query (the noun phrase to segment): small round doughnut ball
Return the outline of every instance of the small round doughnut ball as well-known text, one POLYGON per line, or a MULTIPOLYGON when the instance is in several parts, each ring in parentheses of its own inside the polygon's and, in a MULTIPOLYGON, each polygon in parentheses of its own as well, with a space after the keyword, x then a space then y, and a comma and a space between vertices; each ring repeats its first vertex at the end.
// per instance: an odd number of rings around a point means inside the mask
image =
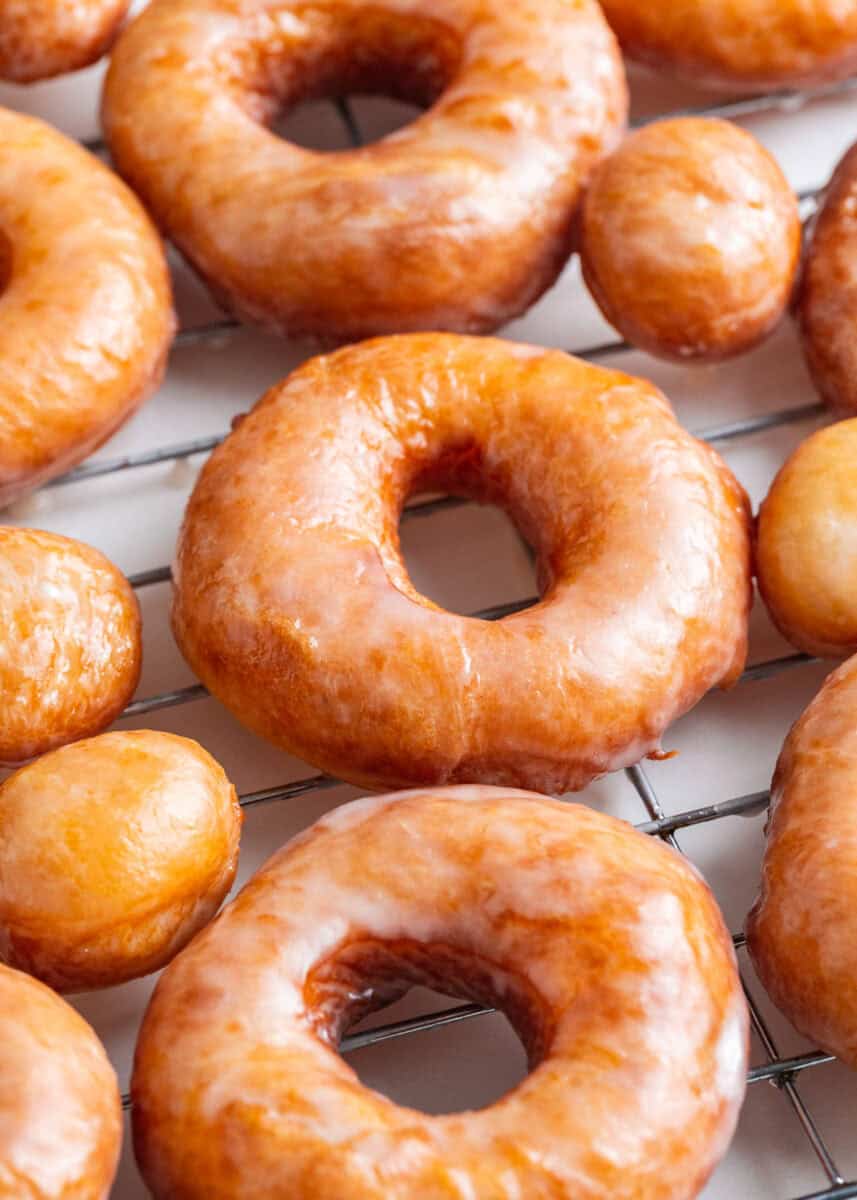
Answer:
POLYGON ((760 591, 775 624, 795 646, 815 656, 846 657, 857 651, 857 419, 850 419, 818 431, 798 447, 779 472, 759 512, 757 528, 756 567, 760 591))
POLYGON ((796 198, 775 160, 753 136, 722 119, 679 118, 653 123, 634 133, 596 172, 583 206, 580 228, 580 251, 585 281, 607 320, 631 343, 659 357, 681 361, 718 361, 747 351, 771 332, 785 313, 794 285, 801 247, 801 228, 796 198))
POLYGON ((0 957, 9 965, 29 972, 59 991, 79 991, 114 985, 162 968, 214 914, 232 884, 236 870, 242 817, 235 792, 218 763, 193 741, 158 731, 113 732, 63 748, 20 770, 0 785, 0 957))
POLYGON ((14 765, 66 743, 101 732, 120 714, 136 690, 141 666, 141 622, 138 604, 128 581, 100 552, 73 539, 37 530, 0 526, 0 765, 14 765))
POLYGON ((44 985, 22 973, 0 966, 0 1200, 107 1200, 118 1162, 122 1128, 120 1097, 115 1073, 94 1031, 74 1009, 44 985))

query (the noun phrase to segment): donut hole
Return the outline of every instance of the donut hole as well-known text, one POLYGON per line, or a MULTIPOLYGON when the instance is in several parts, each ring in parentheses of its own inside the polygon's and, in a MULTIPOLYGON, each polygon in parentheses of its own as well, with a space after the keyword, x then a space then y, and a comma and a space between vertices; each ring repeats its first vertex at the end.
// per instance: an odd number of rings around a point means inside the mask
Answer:
MULTIPOLYGON (((448 1008, 453 1001, 465 1001, 497 1009, 499 1017, 485 1018, 491 1027, 481 1026, 480 1037, 460 1030, 442 1045, 427 1048, 431 1058, 425 1069, 414 1063, 414 1044, 409 1038, 393 1060, 389 1044, 380 1053, 379 1042, 350 1052, 349 1063, 366 1085, 381 1091, 398 1103, 420 1108, 430 1093, 428 1112, 455 1112, 488 1106, 510 1091, 547 1056, 554 1033, 547 1011, 537 992, 525 979, 495 963, 449 945, 425 944, 407 938, 388 942, 367 941, 348 944, 314 971, 304 992, 319 1035, 337 1045, 370 1016, 395 1004, 403 1015, 448 1008), (473 1085, 458 1094, 448 1094, 441 1085, 445 1061, 459 1073, 465 1053, 472 1064, 473 1085)), ((383 1021, 393 1020, 393 1014, 385 1011, 383 1021)), ((365 1029, 380 1022, 365 1022, 365 1029)), ((443 1032, 435 1034, 442 1043, 443 1032)))

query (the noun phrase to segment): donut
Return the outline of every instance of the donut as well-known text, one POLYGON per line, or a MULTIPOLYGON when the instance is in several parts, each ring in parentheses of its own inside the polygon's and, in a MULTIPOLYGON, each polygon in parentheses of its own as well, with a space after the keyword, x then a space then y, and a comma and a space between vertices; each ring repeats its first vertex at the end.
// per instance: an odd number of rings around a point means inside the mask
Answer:
POLYGON ((0 108, 0 347, 0 506, 74 465, 107 439, 159 384, 175 327, 168 271, 160 239, 134 196, 115 175, 74 142, 34 118, 0 108))
POLYGON ((109 48, 129 7, 130 0, 51 0, 0 0, 0 78, 21 83, 33 82, 78 70, 97 61, 109 48))
POLYGON ((756 567, 760 592, 775 624, 790 642, 811 655, 843 658, 857 652, 857 551, 854 534, 857 521, 857 481, 854 477, 854 464, 857 453, 857 419, 850 419, 819 430, 799 446, 778 473, 760 509, 757 526, 756 567))
POLYGON ((595 172, 581 211, 579 246, 584 279, 607 320, 631 343, 667 359, 714 361, 740 354, 760 342, 783 318, 792 293, 801 251, 801 227, 797 200, 775 160, 751 134, 724 120, 678 117, 653 123, 635 132, 595 172))
POLYGON ((857 817, 854 803, 857 771, 857 659, 851 658, 834 671, 791 731, 779 759, 773 781, 760 893, 746 926, 749 950, 758 975, 773 1001, 802 1034, 853 1068, 857 1068, 857 923, 855 912, 855 879, 857 875, 857 817))
POLYGON ((816 387, 824 401, 835 410, 846 415, 857 413, 857 228, 853 217, 857 201, 857 148, 856 144, 841 160, 823 196, 813 224, 805 259, 802 283, 798 299, 797 314, 806 361, 816 387))
POLYGON ((118 1162, 122 1130, 120 1100, 115 1074, 95 1033, 79 1014, 46 986, 19 972, 0 967, 0 1200, 107 1200, 118 1162))
POLYGON ((744 492, 718 456, 681 429, 663 396, 651 384, 540 348, 450 334, 421 334, 372 340, 310 361, 267 394, 208 461, 192 494, 181 530, 174 568, 173 627, 180 649, 205 686, 255 732, 339 777, 373 788, 446 783, 494 783, 558 794, 658 750, 664 729, 714 685, 734 682, 745 659, 750 586, 748 514, 744 492), (443 611, 415 590, 399 551, 398 522, 405 499, 413 492, 446 490, 503 507, 537 553, 542 600, 532 608, 493 624, 443 611))
POLYGON ((235 878, 242 817, 235 792, 218 763, 195 742, 171 734, 149 731, 122 731, 66 746, 19 770, 0 785, 0 961, 32 974, 59 991, 72 992, 111 986, 162 968, 215 913, 235 878))
POLYGON ((521 313, 553 283, 571 251, 573 213, 591 169, 623 128, 628 106, 619 51, 595 0, 517 0, 513 5, 463 0, 155 0, 118 41, 106 83, 102 119, 114 161, 162 226, 225 306, 240 318, 289 334, 341 340, 426 328, 483 333, 521 313), (372 145, 339 153, 317 153, 283 140, 268 127, 277 116, 308 98, 359 92, 383 92, 430 110, 406 128, 372 145))
POLYGON ((97 550, 69 538, 39 530, 0 526, 0 765, 15 765, 70 741, 97 734, 119 716, 136 690, 141 668, 141 620, 135 595, 124 576, 97 550))
POLYGON ((602 7, 627 56, 658 70, 665 70, 695 83, 729 90, 801 87, 827 83, 848 76, 857 69, 857 0, 714 0, 672 0, 667 4, 641 0, 601 0, 602 7))
POLYGON ((553 1200, 688 1200, 697 1194, 731 1138, 745 1086, 748 1026, 732 945, 712 896, 695 869, 667 846, 593 810, 520 791, 461 786, 360 800, 330 814, 275 855, 221 915, 165 972, 146 1013, 135 1056, 132 1086, 134 1141, 139 1166, 155 1200, 244 1200, 265 1194, 304 1200, 410 1200, 414 1197, 549 1197, 553 1200), (400 996, 417 984, 501 1008, 525 1044, 531 1073, 519 1087, 481 1111, 435 1116, 400 1107, 362 1085, 336 1050, 340 1036, 360 1017, 400 996))

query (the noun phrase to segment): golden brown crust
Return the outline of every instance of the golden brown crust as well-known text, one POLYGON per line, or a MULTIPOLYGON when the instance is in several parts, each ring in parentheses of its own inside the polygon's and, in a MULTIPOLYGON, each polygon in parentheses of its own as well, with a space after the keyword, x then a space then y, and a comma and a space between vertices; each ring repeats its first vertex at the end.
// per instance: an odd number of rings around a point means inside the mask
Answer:
POLYGON ((99 1041, 82 1017, 44 985, 23 974, 0 965, 0 1200, 107 1200, 118 1162, 122 1127, 120 1101, 116 1076, 99 1041))
POLYGON ((665 728, 715 684, 732 682, 744 663, 750 590, 749 514, 745 495, 720 458, 681 429, 660 392, 643 381, 585 364, 561 353, 489 339, 427 333, 380 339, 314 359, 269 393, 206 463, 187 510, 176 557, 173 626, 179 645, 200 679, 244 722, 257 732, 328 771, 369 787, 458 782, 502 783, 557 794, 657 750, 665 728), (504 507, 537 551, 545 598, 533 608, 491 624, 444 612, 415 591, 399 552, 398 519, 406 497, 419 490, 450 489, 504 507))
POLYGON ((168 270, 161 241, 136 198, 115 175, 75 143, 36 119, 0 108, 0 244, 0 364, 0 506, 78 463, 116 430, 160 383, 175 326, 168 270))
POLYGON ((97 61, 107 50, 117 34, 130 5, 129 0, 32 0, 0 0, 0 78, 21 83, 33 82, 81 69, 97 61))
POLYGON ((832 674, 789 734, 775 770, 760 893, 747 922, 748 946, 758 973, 771 998, 803 1035, 857 1069, 857 952, 855 890, 857 875, 857 659, 850 659, 832 674))
POLYGON ((759 89, 787 86, 797 87, 830 82, 851 74, 857 67, 857 2, 853 0, 669 0, 665 3, 654 3, 650 0, 602 0, 602 6, 627 55, 657 69, 669 70, 694 82, 733 90, 739 87, 759 89))
POLYGON ((751 134, 723 120, 680 118, 655 122, 632 134, 596 171, 584 201, 580 229, 580 252, 585 281, 608 321, 633 344, 661 357, 683 361, 714 361, 742 353, 761 341, 783 317, 794 285, 801 249, 801 230, 797 200, 773 157, 751 134))
POLYGON ((732 946, 713 898, 693 868, 671 849, 602 814, 528 793, 463 787, 401 794, 357 802, 330 814, 272 858, 225 911, 165 972, 146 1013, 136 1053, 132 1085, 135 1150, 144 1178, 157 1200, 250 1200, 263 1195, 302 1200, 398 1200, 516 1196, 536 1200, 686 1200, 697 1195, 731 1138, 745 1086, 747 1017, 732 946), (417 984, 500 1005, 518 1029, 529 1053, 531 1074, 516 1088, 483 1110, 432 1117, 400 1106, 364 1087, 334 1047, 349 1023, 417 984))
POLYGON ((60 991, 78 991, 115 985, 162 968, 215 913, 232 884, 236 870, 242 817, 235 793, 220 765, 195 742, 158 731, 128 731, 108 734, 55 751, 0 783, 0 961, 31 973, 60 991))
POLYGON ((121 37, 111 62, 102 106, 105 130, 115 162, 166 231, 221 299, 236 315, 286 332, 342 340, 424 328, 479 332, 491 330, 524 310, 552 283, 569 255, 573 212, 592 167, 614 143, 626 117, 627 99, 622 62, 595 0, 354 0, 155 0, 121 37), (280 139, 265 126, 280 109, 335 90, 388 92, 430 108, 415 123, 374 144, 338 154, 314 153, 280 139))
POLYGON ((141 669, 141 620, 135 595, 124 576, 97 550, 68 538, 37 530, 0 526, 0 764, 14 765, 68 742, 98 733, 119 716, 136 689, 141 669))

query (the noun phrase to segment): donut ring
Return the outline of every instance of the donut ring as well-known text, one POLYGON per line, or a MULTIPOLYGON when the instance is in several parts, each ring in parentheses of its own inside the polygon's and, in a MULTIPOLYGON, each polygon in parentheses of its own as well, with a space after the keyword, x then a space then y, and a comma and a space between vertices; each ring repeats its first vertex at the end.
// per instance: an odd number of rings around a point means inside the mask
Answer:
POLYGON ((0 506, 80 461, 111 435, 159 384, 174 330, 170 282, 161 242, 135 197, 115 175, 75 143, 38 120, 0 108, 0 374, 0 506))
POLYGON ((118 717, 135 692, 141 669, 141 620, 135 594, 124 577, 99 551, 66 537, 36 530, 0 526, 0 765, 14 765, 73 740, 98 733, 118 717))
POLYGON ((743 88, 799 87, 835 81, 852 74, 857 66, 857 0, 741 0, 672 0, 667 4, 652 3, 648 0, 600 0, 606 16, 628 56, 651 67, 667 70, 693 82, 726 89, 743 88))
POLYGON ((216 921, 163 975, 146 1014, 136 1052, 132 1086, 135 1148, 141 1171, 156 1200, 245 1200, 263 1194, 310 1200, 410 1200, 414 1197, 549 1197, 555 1200, 689 1200, 698 1193, 731 1138, 745 1086, 748 1026, 732 945, 712 896, 695 870, 675 852, 611 817, 529 793, 487 788, 457 788, 393 795, 357 802, 329 815, 274 856, 216 921), (501 1007, 518 1031, 528 1052, 531 1074, 519 1087, 482 1111, 433 1117, 400 1107, 362 1085, 334 1048, 349 1025, 418 984, 501 1007))
POLYGON ((857 517, 857 481, 854 476, 854 464, 857 453, 857 418, 821 429, 801 444, 779 471, 760 509, 757 528, 756 567, 760 592, 775 624, 790 642, 811 655, 845 657, 857 652, 857 549, 853 540, 857 517))
POLYGON ((717 454, 685 433, 654 386, 544 349, 479 338, 429 333, 380 339, 314 359, 268 393, 207 462, 189 502, 176 555, 173 627, 181 650, 201 680, 250 728, 333 774, 369 786, 462 782, 498 783, 558 794, 657 750, 664 729, 714 685, 733 683, 744 663, 750 590, 748 513, 745 495, 717 454), (398 520, 406 497, 419 490, 448 490, 503 507, 537 551, 543 600, 525 611, 492 624, 445 612, 414 590, 398 547, 398 520))
POLYGON ((120 1098, 115 1074, 95 1033, 79 1014, 44 985, 16 971, 0 966, 0 1131, 0 1200, 21 1200, 24 1196, 47 1200, 107 1200, 118 1163, 122 1128, 120 1098))
POLYGON ((219 764, 194 741, 152 730, 113 732, 54 751, 9 777, 0 788, 0 961, 29 972, 59 991, 81 991, 119 984, 162 968, 216 912, 235 877, 242 817, 236 795, 219 764))
POLYGON ((857 660, 853 657, 833 672, 788 736, 774 774, 760 893, 747 922, 748 945, 758 976, 776 1005, 805 1037, 857 1070, 857 951, 854 880, 857 875, 857 824, 854 801, 857 772, 857 660))
POLYGON ((827 188, 814 221, 806 255, 798 307, 798 318, 807 364, 817 389, 825 402, 835 410, 847 414, 857 413, 857 230, 854 219, 854 207, 857 203, 857 148, 856 144, 841 160, 827 188))
POLYGON ((164 229, 218 296, 237 316, 287 333, 350 340, 380 333, 440 328, 474 332, 490 330, 522 312, 552 284, 570 254, 572 216, 590 170, 619 134, 628 109, 621 57, 595 0, 520 0, 510 5, 471 0, 178 0, 155 0, 118 42, 106 83, 102 116, 113 159, 164 229), (312 152, 280 139, 265 126, 305 98, 337 93, 383 92, 431 109, 412 124, 377 143, 338 154, 312 152))
POLYGON ((0 78, 21 83, 37 81, 77 70, 96 62, 106 52, 117 33, 130 5, 130 0, 53 0, 0 0, 0 78))
POLYGON ((749 133, 728 121, 698 118, 679 118, 654 122, 633 133, 596 171, 583 203, 579 246, 584 279, 607 320, 631 343, 663 358, 681 361, 717 361, 745 352, 764 339, 783 318, 792 293, 801 251, 801 227, 797 200, 774 157, 749 133))

